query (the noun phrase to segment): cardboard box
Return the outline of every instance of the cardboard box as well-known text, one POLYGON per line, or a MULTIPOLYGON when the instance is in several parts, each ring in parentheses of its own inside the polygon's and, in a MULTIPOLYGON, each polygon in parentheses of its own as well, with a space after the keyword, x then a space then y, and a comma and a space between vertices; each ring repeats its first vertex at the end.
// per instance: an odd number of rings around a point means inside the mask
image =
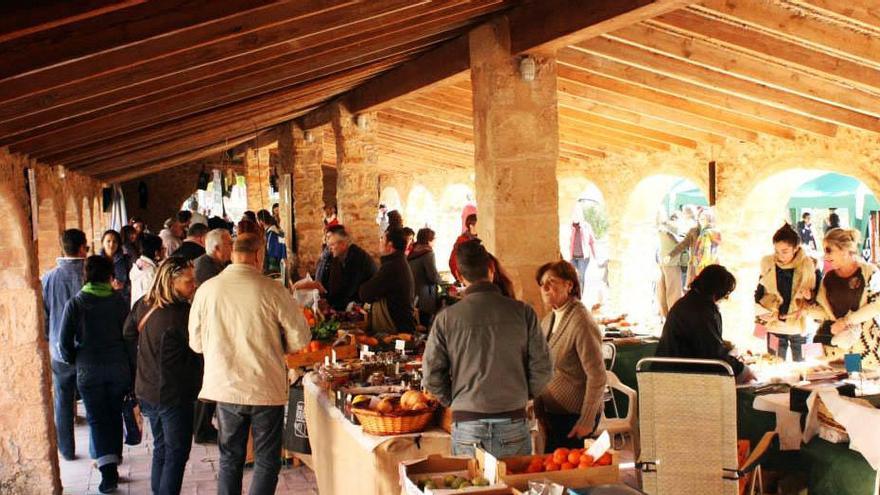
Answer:
POLYGON ((514 493, 502 483, 496 483, 492 485, 483 487, 470 487, 463 489, 456 489, 446 488, 421 490, 418 486, 418 480, 442 478, 448 475, 459 476, 469 479, 486 475, 477 459, 465 457, 446 457, 438 455, 433 455, 420 460, 402 462, 399 467, 399 472, 401 484, 406 495, 450 495, 464 493, 478 493, 482 495, 510 495, 514 493))
POLYGON ((580 487, 615 483, 619 481, 619 452, 609 448, 611 439, 604 432, 597 441, 585 440, 585 449, 592 448, 596 458, 607 452, 611 454, 612 460, 610 465, 554 471, 533 473, 525 473, 526 469, 534 458, 544 459, 547 455, 540 455, 522 456, 497 459, 478 448, 477 457, 488 474, 495 474, 495 480, 518 490, 527 490, 529 481, 536 480, 547 480, 566 487, 580 487))

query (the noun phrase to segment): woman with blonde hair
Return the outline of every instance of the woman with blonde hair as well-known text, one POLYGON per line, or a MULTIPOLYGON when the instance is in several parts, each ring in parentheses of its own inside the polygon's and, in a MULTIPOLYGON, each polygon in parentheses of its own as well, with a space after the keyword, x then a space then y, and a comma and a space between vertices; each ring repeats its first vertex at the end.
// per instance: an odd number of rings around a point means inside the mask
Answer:
POLYGON ((154 441, 151 475, 152 493, 164 495, 180 493, 185 467, 189 457, 192 442, 194 405, 201 386, 203 371, 202 357, 189 348, 188 324, 191 300, 195 292, 195 280, 191 261, 181 257, 171 256, 161 263, 148 293, 137 302, 125 323, 124 336, 130 349, 129 356, 136 356, 135 391, 145 415, 149 418, 154 441))
POLYGON ((862 355, 864 365, 875 368, 880 362, 880 352, 878 346, 880 335, 877 319, 880 314, 880 276, 877 267, 864 261, 859 254, 859 231, 837 228, 827 231, 823 242, 826 261, 832 268, 826 273, 818 292, 815 316, 824 319, 815 340, 826 345, 826 354, 832 356, 848 353, 858 353, 862 355))
POLYGON ((759 283, 755 292, 755 301, 758 306, 756 313, 756 323, 768 329, 768 342, 772 335, 778 342, 778 346, 774 353, 784 359, 790 346, 793 361, 803 361, 802 346, 806 341, 807 317, 803 310, 812 304, 817 290, 820 276, 813 261, 802 248, 799 235, 790 224, 786 223, 775 232, 772 239, 775 253, 761 259, 759 283))

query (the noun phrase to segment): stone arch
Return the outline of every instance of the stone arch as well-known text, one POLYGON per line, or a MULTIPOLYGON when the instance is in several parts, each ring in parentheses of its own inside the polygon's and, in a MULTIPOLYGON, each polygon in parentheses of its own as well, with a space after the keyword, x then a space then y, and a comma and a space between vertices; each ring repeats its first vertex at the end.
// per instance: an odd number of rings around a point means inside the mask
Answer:
POLYGON ((5 493, 59 493, 61 488, 51 403, 48 347, 42 335, 41 293, 34 272, 33 244, 28 213, 23 195, 17 198, 9 184, 0 184, 0 215, 6 219, 6 229, 0 241, 0 345, 4 350, 0 355, 0 379, 5 386, 0 396, 0 431, 5 432, 3 444, 0 448, 0 485, 5 493), (22 418, 27 418, 27 426, 23 425, 22 418))
POLYGON ((404 209, 400 194, 396 187, 389 187, 391 186, 382 188, 379 203, 385 205, 388 211, 397 210, 404 214, 403 208, 404 209))
POLYGON ((433 227, 437 219, 437 206, 433 196, 424 186, 416 183, 411 189, 407 198, 404 216, 405 224, 417 232, 419 228, 427 227, 433 227))
POLYGON ((60 238, 63 231, 63 225, 53 195, 47 194, 40 197, 38 194, 37 235, 37 241, 38 267, 40 276, 55 266, 57 257, 61 256, 61 251, 60 238))
POLYGON ((64 212, 65 216, 64 229, 76 228, 82 230, 83 226, 81 215, 80 206, 77 202, 73 194, 68 194, 66 198, 65 208, 64 212))
POLYGON ((464 206, 475 197, 472 186, 461 183, 454 183, 446 186, 442 193, 436 209, 437 219, 431 227, 436 233, 434 248, 438 270, 448 270, 448 262, 455 240, 462 232, 462 222, 461 217, 464 206))
MULTIPOLYGON (((727 331, 725 337, 736 343, 739 347, 762 350, 764 345, 762 341, 753 337, 750 324, 754 315, 752 292, 758 281, 760 258, 772 253, 771 235, 784 223, 789 220, 787 206, 792 196, 801 185, 825 173, 836 173, 859 179, 876 197, 880 191, 880 182, 873 180, 873 186, 867 182, 872 178, 853 174, 853 168, 846 165, 833 163, 823 156, 805 160, 800 156, 769 167, 770 172, 764 171, 755 174, 756 179, 741 198, 723 198, 723 204, 729 209, 721 225, 724 240, 721 251, 721 261, 737 278, 739 288, 721 307, 727 331)), ((817 241, 820 234, 817 230, 817 241)))
MULTIPOLYGON (((661 174, 655 174, 642 178, 625 197, 625 205, 617 221, 611 221, 609 259, 609 283, 611 295, 611 305, 614 310, 631 314, 638 321, 647 321, 656 320, 658 313, 655 301, 655 283, 659 276, 656 255, 658 239, 656 228, 656 223, 663 199, 674 185, 682 180, 681 176, 661 174)), ((705 187, 696 182, 701 191, 706 194, 705 187)))
POLYGON ((579 206, 582 199, 593 201, 604 206, 605 196, 597 184, 584 175, 563 176, 559 180, 558 212, 560 229, 560 252, 564 260, 569 258, 571 230, 571 223, 575 220, 583 220, 582 210, 579 206))

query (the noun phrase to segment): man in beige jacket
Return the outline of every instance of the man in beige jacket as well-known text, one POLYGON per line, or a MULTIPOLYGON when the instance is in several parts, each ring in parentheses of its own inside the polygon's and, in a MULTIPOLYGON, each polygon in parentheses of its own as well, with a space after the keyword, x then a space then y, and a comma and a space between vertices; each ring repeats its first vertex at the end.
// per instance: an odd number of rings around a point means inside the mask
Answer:
POLYGON ((189 343, 193 350, 204 355, 205 367, 200 399, 216 401, 219 426, 220 467, 218 494, 240 494, 249 428, 253 428, 255 456, 254 473, 250 494, 274 494, 280 468, 284 406, 289 398, 285 353, 295 352, 308 344, 311 334, 302 311, 289 292, 279 283, 262 275, 263 241, 258 235, 244 234, 236 239, 233 246, 232 265, 200 286, 194 298, 189 319, 189 343))

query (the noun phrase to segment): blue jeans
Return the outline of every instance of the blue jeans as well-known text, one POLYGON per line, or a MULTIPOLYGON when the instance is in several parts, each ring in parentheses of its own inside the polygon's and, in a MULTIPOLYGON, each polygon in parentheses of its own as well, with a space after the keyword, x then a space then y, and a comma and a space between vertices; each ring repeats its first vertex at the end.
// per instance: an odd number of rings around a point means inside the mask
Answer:
POLYGON ((90 431, 91 443, 94 449, 92 457, 96 459, 99 467, 109 464, 119 464, 121 455, 123 435, 122 416, 122 407, 123 397, 132 388, 128 363, 109 363, 77 366, 77 385, 84 402, 90 431))
POLYGON ((154 442, 151 471, 151 487, 154 495, 175 495, 180 493, 186 465, 189 458, 192 443, 194 402, 186 402, 181 405, 173 406, 155 405, 143 400, 139 400, 144 414, 149 419, 154 442))
POLYGON ((51 359, 51 367, 53 378, 54 400, 54 420, 56 428, 57 443, 58 449, 65 458, 72 458, 75 454, 74 420, 75 412, 75 396, 77 384, 76 373, 76 367, 51 359))
POLYGON ((531 455, 531 441, 528 424, 525 419, 483 419, 474 421, 454 422, 452 428, 452 454, 473 456, 475 444, 496 457, 496 458, 527 455, 531 455))
POLYGON ((582 295, 585 287, 585 279, 587 270, 590 262, 590 258, 573 258, 571 261, 577 272, 582 295))
POLYGON ((284 406, 254 406, 223 403, 217 402, 217 413, 219 428, 218 442, 220 453, 220 471, 218 479, 218 495, 242 494, 242 478, 249 430, 253 429, 254 461, 254 472, 249 494, 254 495, 270 495, 275 493, 281 462, 282 435, 284 415, 284 406))
MULTIPOLYGON (((793 361, 798 362, 803 361, 802 345, 806 342, 807 338, 803 335, 772 334, 778 339, 778 351, 774 354, 784 359, 785 359, 789 345, 791 348, 793 361)), ((769 339, 770 333, 768 333, 768 343, 769 339)), ((772 349, 770 352, 773 353, 772 349)))

